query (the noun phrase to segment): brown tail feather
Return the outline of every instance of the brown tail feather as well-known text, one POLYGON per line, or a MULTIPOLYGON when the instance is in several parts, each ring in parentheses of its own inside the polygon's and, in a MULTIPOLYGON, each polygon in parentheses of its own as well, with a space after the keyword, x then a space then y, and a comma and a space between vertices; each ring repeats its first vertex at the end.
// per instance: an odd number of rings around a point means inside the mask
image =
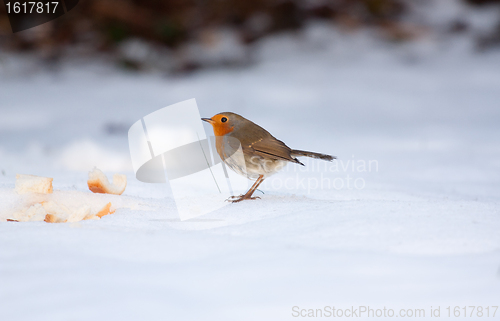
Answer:
POLYGON ((320 159, 327 161, 331 161, 337 157, 329 155, 318 153, 313 152, 298 150, 293 150, 292 149, 291 154, 293 157, 300 156, 305 156, 313 158, 320 159))

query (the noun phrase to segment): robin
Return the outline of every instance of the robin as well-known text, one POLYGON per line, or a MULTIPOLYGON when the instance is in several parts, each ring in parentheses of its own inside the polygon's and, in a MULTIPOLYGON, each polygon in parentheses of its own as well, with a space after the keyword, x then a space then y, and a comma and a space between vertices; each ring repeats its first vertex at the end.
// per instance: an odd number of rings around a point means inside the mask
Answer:
POLYGON ((216 148, 219 155, 226 165, 237 173, 250 179, 256 181, 250 189, 243 195, 230 197, 228 201, 235 202, 239 202, 243 200, 260 198, 251 196, 264 179, 274 174, 280 170, 289 162, 305 166, 295 157, 304 156, 320 159, 327 161, 331 161, 337 157, 324 154, 306 151, 290 149, 286 144, 272 136, 268 131, 249 120, 237 114, 230 112, 222 112, 210 118, 200 118, 212 125, 216 139, 216 148), (231 157, 240 145, 242 150, 244 159, 236 157, 231 157))

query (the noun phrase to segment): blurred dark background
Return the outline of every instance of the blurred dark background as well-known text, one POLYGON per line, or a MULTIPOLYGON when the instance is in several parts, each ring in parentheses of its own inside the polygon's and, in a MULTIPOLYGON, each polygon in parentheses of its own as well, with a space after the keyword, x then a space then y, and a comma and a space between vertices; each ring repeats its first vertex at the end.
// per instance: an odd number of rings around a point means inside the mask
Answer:
MULTIPOLYGON (((110 57, 124 68, 139 70, 151 67, 161 70, 183 72, 216 65, 244 65, 252 62, 247 48, 261 38, 284 31, 300 31, 308 21, 321 20, 332 24, 347 33, 366 27, 377 31, 377 35, 387 41, 394 42, 410 41, 429 31, 433 27, 414 17, 418 8, 433 0, 334 0, 330 1, 268 0, 239 1, 231 0, 81 0, 77 7, 58 19, 32 29, 12 34, 4 5, 0 5, 0 51, 34 53, 47 62, 55 63, 63 57, 86 57, 102 54, 110 57)), ((482 49, 500 44, 500 25, 493 30, 476 35, 477 48, 482 49)), ((458 18, 441 27, 441 32, 456 33, 467 32, 469 26, 466 20, 458 18)), ((456 0, 477 7, 492 7, 500 5, 500 0, 456 0)))

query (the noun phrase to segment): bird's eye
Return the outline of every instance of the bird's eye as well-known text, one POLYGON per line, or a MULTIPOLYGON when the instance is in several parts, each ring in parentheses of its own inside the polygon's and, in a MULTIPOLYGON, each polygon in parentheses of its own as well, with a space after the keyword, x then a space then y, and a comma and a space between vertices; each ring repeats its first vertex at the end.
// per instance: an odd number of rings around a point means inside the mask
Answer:
POLYGON ((228 119, 226 117, 222 117, 221 120, 221 122, 224 122, 222 123, 227 122, 228 119))

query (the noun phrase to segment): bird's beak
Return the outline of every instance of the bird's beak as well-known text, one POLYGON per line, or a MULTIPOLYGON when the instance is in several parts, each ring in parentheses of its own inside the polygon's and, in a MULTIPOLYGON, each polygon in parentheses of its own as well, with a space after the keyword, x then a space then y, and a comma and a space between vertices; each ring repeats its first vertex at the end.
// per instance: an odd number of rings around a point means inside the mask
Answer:
POLYGON ((211 118, 201 118, 201 120, 205 121, 211 124, 213 121, 211 118))

